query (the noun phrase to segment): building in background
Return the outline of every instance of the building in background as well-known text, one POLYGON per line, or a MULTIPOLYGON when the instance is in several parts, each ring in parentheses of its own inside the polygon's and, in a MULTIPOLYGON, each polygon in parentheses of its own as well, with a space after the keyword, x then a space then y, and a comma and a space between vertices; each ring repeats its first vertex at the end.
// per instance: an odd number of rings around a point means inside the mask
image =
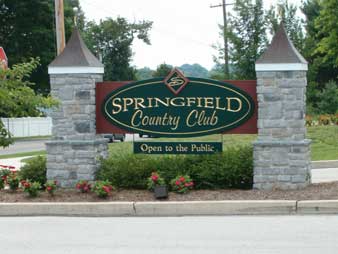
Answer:
POLYGON ((0 67, 1 69, 5 69, 8 68, 8 60, 5 52, 3 48, 1 46, 0 49, 0 67))

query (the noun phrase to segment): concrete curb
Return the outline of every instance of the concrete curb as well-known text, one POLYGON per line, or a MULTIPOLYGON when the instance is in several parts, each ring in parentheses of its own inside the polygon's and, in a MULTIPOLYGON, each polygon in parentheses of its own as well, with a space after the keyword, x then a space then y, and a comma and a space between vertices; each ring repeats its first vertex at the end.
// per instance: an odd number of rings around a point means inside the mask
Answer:
POLYGON ((254 200, 242 201, 237 200, 235 201, 198 201, 176 202, 136 202, 135 205, 136 216, 173 216, 196 215, 245 215, 268 214, 292 214, 296 212, 296 201, 274 200, 265 200, 252 201, 254 200))
POLYGON ((338 214, 338 200, 310 200, 308 201, 298 201, 297 206, 297 213, 302 214, 338 214))
POLYGON ((101 202, 69 203, 44 203, 0 203, 0 216, 130 216, 135 215, 133 202, 101 202))
POLYGON ((0 216, 76 216, 91 217, 140 216, 181 216, 232 215, 293 215, 298 214, 302 215, 309 214, 338 214, 338 200, 310 200, 306 201, 286 200, 238 200, 228 201, 196 201, 174 202, 165 201, 163 202, 111 202, 55 203, 0 203, 0 216))

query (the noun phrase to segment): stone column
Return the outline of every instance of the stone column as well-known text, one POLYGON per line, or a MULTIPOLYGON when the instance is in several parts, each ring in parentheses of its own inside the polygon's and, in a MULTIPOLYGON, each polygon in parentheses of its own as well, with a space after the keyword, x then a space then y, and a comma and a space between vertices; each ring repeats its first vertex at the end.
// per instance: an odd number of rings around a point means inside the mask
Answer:
POLYGON ((309 184, 311 179, 310 170, 310 140, 306 140, 305 116, 306 104, 306 100, 305 96, 307 83, 306 75, 307 67, 307 63, 294 47, 292 43, 287 36, 284 28, 281 26, 274 37, 270 46, 262 56, 256 63, 258 107, 258 137, 254 144, 254 188, 259 189, 297 189, 305 187, 309 184))
POLYGON ((65 49, 49 66, 49 70, 52 96, 59 100, 60 104, 58 108, 53 111, 51 115, 53 124, 52 133, 52 140, 46 143, 47 151, 47 178, 50 180, 57 180, 62 187, 73 187, 78 180, 94 180, 96 171, 99 165, 99 157, 107 157, 107 140, 96 134, 96 113, 95 90, 96 82, 102 81, 103 67, 101 63, 92 55, 84 44, 77 29, 75 29, 65 49))

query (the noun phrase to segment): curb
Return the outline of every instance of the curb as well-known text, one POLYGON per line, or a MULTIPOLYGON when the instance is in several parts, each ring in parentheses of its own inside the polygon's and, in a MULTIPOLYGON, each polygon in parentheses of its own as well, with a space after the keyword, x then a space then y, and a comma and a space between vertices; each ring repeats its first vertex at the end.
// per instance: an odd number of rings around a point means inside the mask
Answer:
POLYGON ((174 216, 197 215, 246 215, 269 214, 292 214, 296 212, 296 205, 297 201, 271 200, 262 200, 252 201, 254 200, 242 201, 237 200, 235 201, 197 201, 175 202, 136 202, 135 205, 136 216, 174 216))
POLYGON ((92 217, 97 216, 130 216, 135 215, 133 202, 99 202, 71 203, 44 203, 0 203, 0 216, 88 216, 92 217))
POLYGON ((142 216, 200 216, 241 215, 286 215, 327 214, 338 214, 338 200, 309 200, 305 201, 287 200, 238 200, 228 201, 196 201, 174 202, 165 201, 163 202, 84 202, 72 203, 68 202, 54 203, 43 202, 37 203, 0 203, 0 216, 71 216, 94 217, 142 216))
POLYGON ((338 214, 338 200, 320 200, 316 201, 314 200, 311 200, 307 201, 299 201, 297 205, 297 212, 300 214, 338 214))

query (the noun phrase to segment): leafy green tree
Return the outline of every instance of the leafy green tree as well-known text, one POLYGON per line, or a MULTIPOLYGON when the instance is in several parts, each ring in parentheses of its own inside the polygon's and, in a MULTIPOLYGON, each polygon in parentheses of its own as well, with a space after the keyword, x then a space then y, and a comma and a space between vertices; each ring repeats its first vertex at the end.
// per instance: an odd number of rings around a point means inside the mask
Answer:
POLYGON ((139 80, 143 80, 152 78, 153 69, 152 71, 149 67, 145 67, 143 68, 137 69, 136 74, 136 79, 139 80))
POLYGON ((173 66, 171 65, 169 65, 165 63, 158 65, 155 71, 153 72, 152 77, 165 77, 170 73, 173 68, 173 66))
POLYGON ((282 22, 287 32, 289 37, 295 46, 301 53, 304 51, 305 37, 303 30, 304 23, 297 13, 298 9, 296 5, 288 3, 288 0, 279 0, 276 6, 272 6, 267 13, 266 18, 270 26, 270 31, 273 35, 277 30, 281 22, 282 22))
POLYGON ((326 82, 325 88, 319 93, 318 97, 317 112, 318 113, 322 113, 333 114, 338 113, 338 87, 336 83, 337 82, 331 81, 327 83, 326 82))
POLYGON ((230 46, 229 48, 230 56, 230 61, 234 68, 230 77, 230 78, 241 79, 256 79, 255 66, 256 61, 262 53, 266 46, 267 42, 265 17, 262 0, 236 0, 233 8, 233 12, 229 16, 229 22, 228 29, 222 29, 228 37, 230 46))
POLYGON ((99 57, 102 59, 105 69, 104 79, 113 81, 118 80, 136 80, 136 69, 130 65, 133 54, 131 46, 135 38, 136 37, 147 44, 150 44, 149 36, 149 32, 152 26, 152 22, 146 21, 142 21, 138 23, 129 23, 125 18, 119 17, 116 19, 109 18, 105 20, 101 20, 99 25, 92 21, 87 23, 84 32, 84 37, 88 47, 99 57))
POLYGON ((338 14, 338 1, 334 0, 326 0, 320 2, 321 8, 320 14, 316 19, 315 24, 321 37, 317 45, 315 54, 316 53, 324 55, 321 60, 321 64, 331 64, 337 67, 338 65, 338 14))
POLYGON ((308 0, 303 3, 303 5, 301 9, 306 18, 306 26, 305 24, 306 33, 304 55, 309 63, 308 79, 309 85, 307 89, 307 99, 308 111, 316 114, 332 112, 331 107, 328 103, 332 103, 332 107, 336 107, 333 100, 324 98, 322 94, 327 94, 326 91, 330 90, 333 95, 335 94, 332 89, 334 81, 337 85, 338 79, 337 57, 334 54, 338 53, 338 48, 337 44, 333 43, 335 31, 337 31, 337 25, 333 23, 338 21, 337 14, 338 5, 333 1, 308 0), (327 105, 327 110, 323 105, 327 105), (328 87, 329 82, 331 85, 328 87), (331 49, 328 52, 327 49, 331 49))
MULTIPOLYGON (((0 44, 5 50, 8 57, 10 66, 23 62, 28 61, 30 57, 40 57, 41 63, 31 75, 31 81, 37 84, 34 88, 37 91, 48 93, 49 89, 49 77, 47 71, 47 66, 56 56, 55 22, 54 7, 54 1, 48 0, 31 0, 27 1, 17 0, 0 0, 0 44)), ((79 0, 64 0, 66 37, 68 38, 71 32, 73 25, 73 18, 74 16, 73 7, 79 7, 79 0)), ((84 20, 83 13, 80 11, 79 25, 83 25, 84 20)))
MULTIPOLYGON (((39 64, 38 59, 32 59, 29 62, 15 65, 8 69, 0 69, 0 117, 15 117, 38 116, 42 114, 40 109, 49 108, 57 104, 55 100, 50 97, 45 97, 41 95, 37 95, 31 87, 34 84, 27 80, 35 69, 36 69, 39 64)), ((10 134, 5 129, 0 119, 0 146, 7 146, 11 143, 10 134)))
POLYGON ((184 64, 178 68, 184 72, 185 76, 197 77, 202 78, 207 78, 209 74, 208 70, 199 64, 195 63, 196 64, 184 64))

